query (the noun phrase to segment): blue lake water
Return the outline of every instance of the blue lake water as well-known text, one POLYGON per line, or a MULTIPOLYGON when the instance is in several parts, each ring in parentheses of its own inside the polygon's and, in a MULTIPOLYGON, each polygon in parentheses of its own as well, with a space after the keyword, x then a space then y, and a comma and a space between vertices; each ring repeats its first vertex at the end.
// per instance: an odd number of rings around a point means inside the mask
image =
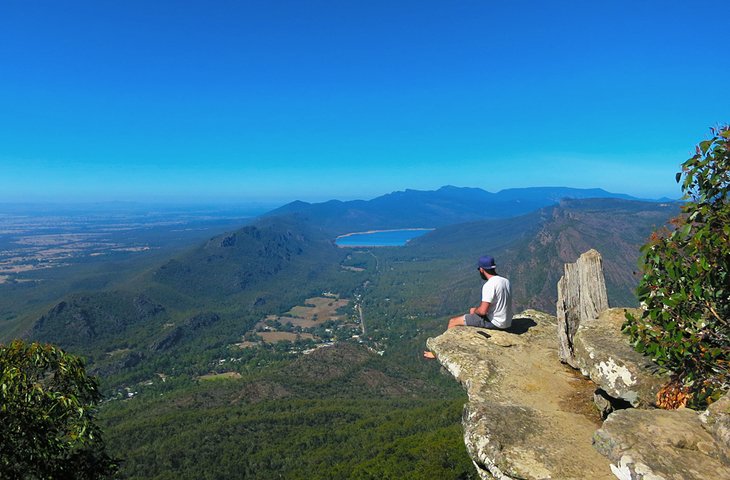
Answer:
POLYGON ((434 229, 408 229, 406 230, 389 230, 368 232, 356 233, 338 237, 334 242, 341 247, 374 247, 397 246, 403 246, 410 240, 433 230, 434 229))

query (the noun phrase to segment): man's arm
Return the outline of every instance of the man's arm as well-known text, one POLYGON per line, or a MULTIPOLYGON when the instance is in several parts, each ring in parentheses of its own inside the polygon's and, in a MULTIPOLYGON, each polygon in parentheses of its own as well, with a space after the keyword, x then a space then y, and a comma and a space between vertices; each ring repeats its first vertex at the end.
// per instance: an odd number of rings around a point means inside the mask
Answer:
POLYGON ((487 313, 491 304, 490 302, 486 302, 482 301, 479 306, 471 309, 471 313, 476 314, 483 317, 487 316, 487 313))

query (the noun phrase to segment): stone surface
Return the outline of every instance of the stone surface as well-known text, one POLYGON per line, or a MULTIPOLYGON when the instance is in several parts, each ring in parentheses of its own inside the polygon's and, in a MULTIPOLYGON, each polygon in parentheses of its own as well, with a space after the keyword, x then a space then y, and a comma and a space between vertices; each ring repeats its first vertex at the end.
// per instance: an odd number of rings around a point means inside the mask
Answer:
POLYGON ((483 478, 512 479, 613 479, 608 461, 592 447, 592 436, 600 424, 600 418, 591 401, 595 386, 559 362, 555 338, 556 318, 539 312, 529 311, 515 317, 512 328, 520 334, 467 327, 452 328, 440 336, 427 341, 428 348, 435 353, 439 361, 466 388, 469 398, 463 417, 465 444, 483 478))
POLYGON ((712 434, 715 439, 722 447, 720 454, 723 461, 730 464, 730 392, 711 405, 700 417, 700 420, 707 431, 712 434))
POLYGON ((574 366, 574 357, 573 338, 578 328, 581 323, 596 318, 600 312, 608 308, 608 301, 602 264, 602 259, 600 253, 592 249, 581 255, 575 263, 565 265, 564 275, 558 282, 557 323, 559 348, 559 356, 562 361, 574 366))
POLYGON ((573 364, 612 397, 623 399, 635 407, 648 407, 656 404, 656 392, 669 381, 669 374, 659 374, 656 365, 647 357, 639 353, 631 346, 628 336, 621 332, 621 327, 625 319, 625 312, 630 309, 615 308, 603 311, 597 319, 581 323, 573 339, 574 355, 573 364))
POLYGON ((724 463, 722 459, 723 448, 702 426, 697 412, 688 409, 670 410, 655 410, 627 409, 613 412, 594 436, 595 448, 610 459, 612 463, 611 468, 616 477, 622 480, 726 480, 730 479, 730 464, 724 463))

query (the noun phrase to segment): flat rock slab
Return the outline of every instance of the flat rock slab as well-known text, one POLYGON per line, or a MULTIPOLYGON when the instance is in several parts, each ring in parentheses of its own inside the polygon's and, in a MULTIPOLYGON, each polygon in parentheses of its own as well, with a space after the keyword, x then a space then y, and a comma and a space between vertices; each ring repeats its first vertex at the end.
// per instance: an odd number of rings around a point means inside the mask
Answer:
POLYGON ((614 398, 620 398, 629 402, 635 407, 645 408, 656 404, 656 394, 670 379, 669 374, 660 374, 656 365, 647 357, 638 352, 631 346, 628 335, 621 333, 621 327, 625 320, 625 314, 628 309, 637 315, 641 315, 638 309, 611 308, 602 312, 597 319, 583 322, 578 328, 573 340, 574 356, 574 366, 614 398))
POLYGON ((595 447, 612 461, 611 469, 618 479, 626 480, 730 480, 730 465, 722 461, 728 455, 723 446, 702 426, 698 413, 690 409, 668 410, 651 410, 627 409, 612 413, 606 420, 603 427, 595 433, 595 447))
POLYGON ((609 462, 592 447, 592 436, 600 424, 600 419, 591 402, 591 393, 595 387, 559 361, 555 337, 556 317, 531 310, 515 317, 513 328, 517 333, 458 326, 427 342, 428 348, 435 353, 439 361, 467 390, 469 401, 465 407, 463 420, 466 446, 483 478, 512 479, 614 479, 609 462))

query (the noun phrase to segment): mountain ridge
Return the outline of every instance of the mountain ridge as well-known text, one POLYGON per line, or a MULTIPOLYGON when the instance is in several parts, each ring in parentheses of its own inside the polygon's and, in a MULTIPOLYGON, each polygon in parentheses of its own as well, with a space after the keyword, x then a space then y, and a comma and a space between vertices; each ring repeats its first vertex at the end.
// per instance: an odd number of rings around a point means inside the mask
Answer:
POLYGON ((565 198, 615 198, 642 201, 629 195, 608 192, 600 188, 584 189, 565 187, 536 187, 505 189, 494 193, 475 187, 459 187, 448 185, 432 191, 409 189, 388 193, 370 200, 330 201, 318 203, 295 201, 266 213, 264 217, 276 216, 284 214, 299 214, 337 235, 368 229, 390 229, 420 227, 436 227, 479 220, 514 217, 554 204, 565 198))

